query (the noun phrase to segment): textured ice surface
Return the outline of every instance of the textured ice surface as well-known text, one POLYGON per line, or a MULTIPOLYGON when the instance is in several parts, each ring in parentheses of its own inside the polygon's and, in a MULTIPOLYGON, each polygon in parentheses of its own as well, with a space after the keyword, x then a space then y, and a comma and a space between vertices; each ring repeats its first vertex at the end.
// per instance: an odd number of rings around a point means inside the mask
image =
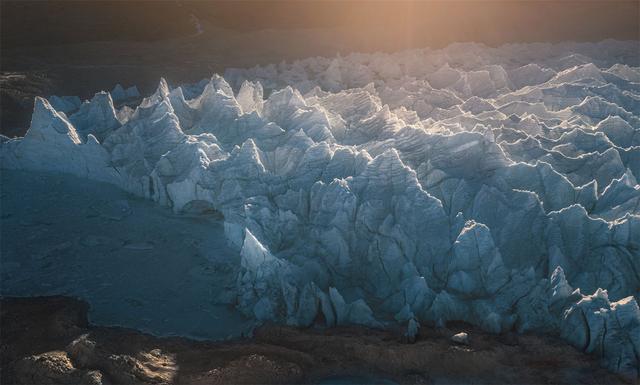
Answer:
POLYGON ((8 168, 62 172, 112 184, 181 212, 214 210, 223 213, 226 238, 241 254, 235 288, 237 308, 250 317, 304 326, 320 321, 328 325, 351 323, 380 327, 397 322, 407 326, 407 336, 414 336, 420 327, 460 319, 497 333, 512 329, 560 335, 578 348, 600 356, 606 368, 637 378, 640 353, 640 185, 640 63, 638 42, 607 41, 596 44, 521 44, 490 48, 475 44, 455 44, 441 50, 416 50, 390 54, 354 54, 332 58, 315 58, 248 69, 235 69, 197 84, 172 89, 164 82, 135 109, 115 109, 110 94, 100 93, 68 115, 42 98, 36 100, 32 124, 25 138, 2 142, 2 166, 8 168))

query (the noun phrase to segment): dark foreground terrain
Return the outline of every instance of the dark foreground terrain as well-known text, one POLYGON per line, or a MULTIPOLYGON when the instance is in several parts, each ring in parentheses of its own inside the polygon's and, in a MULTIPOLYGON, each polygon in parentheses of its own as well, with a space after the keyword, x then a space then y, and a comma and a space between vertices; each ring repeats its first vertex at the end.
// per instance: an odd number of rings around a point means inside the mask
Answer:
POLYGON ((597 362, 563 343, 537 336, 489 335, 460 324, 440 329, 423 328, 417 341, 412 344, 404 343, 397 333, 359 328, 339 328, 330 330, 298 329, 288 327, 266 326, 256 329, 254 339, 220 343, 194 341, 182 338, 159 338, 129 329, 92 326, 87 320, 89 304, 69 297, 39 297, 35 298, 2 298, 1 303, 1 384, 152 384, 171 383, 194 384, 301 383, 330 383, 333 378, 339 383, 370 382, 425 384, 482 383, 555 384, 565 383, 582 384, 622 383, 621 379, 598 367, 597 362), (469 345, 451 343, 450 336, 462 330, 469 332, 469 345))

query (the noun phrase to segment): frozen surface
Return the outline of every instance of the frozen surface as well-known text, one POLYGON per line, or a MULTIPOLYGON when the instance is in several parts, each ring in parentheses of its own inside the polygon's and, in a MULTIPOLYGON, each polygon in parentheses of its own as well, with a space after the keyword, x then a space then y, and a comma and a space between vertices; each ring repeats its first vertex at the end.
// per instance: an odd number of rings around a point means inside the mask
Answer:
MULTIPOLYGON (((237 309, 250 318, 304 326, 319 322, 328 326, 351 323, 380 327, 400 322, 412 338, 422 328, 461 319, 496 333, 514 329, 559 335, 580 349, 600 356, 605 367, 637 379, 640 353, 640 186, 640 59, 638 42, 605 41, 597 44, 523 44, 490 48, 475 44, 455 44, 442 50, 418 50, 389 54, 354 54, 332 58, 315 58, 248 69, 232 69, 197 84, 172 88, 164 81, 135 108, 115 109, 111 94, 100 93, 71 112, 72 98, 60 103, 69 114, 37 98, 31 126, 24 139, 2 140, 2 168, 73 174, 88 179, 109 183, 179 212, 200 213, 215 210, 223 215, 225 237, 241 256, 228 261, 234 268, 233 300, 237 309)), ((217 296, 211 294, 192 299, 206 303, 217 296)), ((178 253, 188 268, 189 254, 178 253)), ((171 237, 181 238, 178 225, 171 237)), ((146 244, 137 242, 133 248, 144 249, 146 244)))
POLYGON ((80 297, 90 302, 90 320, 96 324, 125 326, 161 335, 184 335, 199 339, 224 339, 230 336, 236 337, 249 330, 252 322, 233 309, 233 290, 238 253, 227 247, 222 223, 218 219, 181 217, 110 185, 88 181, 72 176, 2 170, 1 294, 10 296, 65 295, 80 297))

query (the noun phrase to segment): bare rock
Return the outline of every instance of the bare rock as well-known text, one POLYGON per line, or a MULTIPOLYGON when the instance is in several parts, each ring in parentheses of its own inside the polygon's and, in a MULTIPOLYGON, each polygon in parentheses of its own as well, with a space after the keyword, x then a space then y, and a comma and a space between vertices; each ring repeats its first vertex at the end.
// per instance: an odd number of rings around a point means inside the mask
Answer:
POLYGON ((98 371, 94 370, 90 371, 80 370, 74 367, 73 363, 65 352, 61 351, 52 351, 41 354, 29 356, 22 359, 14 366, 15 376, 19 383, 32 384, 75 384, 98 385, 104 384, 102 374, 98 371))

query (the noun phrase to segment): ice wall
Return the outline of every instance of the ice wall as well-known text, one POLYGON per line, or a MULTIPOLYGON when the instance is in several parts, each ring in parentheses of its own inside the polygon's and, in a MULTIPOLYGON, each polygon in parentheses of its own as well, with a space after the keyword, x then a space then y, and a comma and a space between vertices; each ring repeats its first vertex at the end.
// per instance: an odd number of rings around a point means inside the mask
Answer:
POLYGON ((251 317, 303 326, 319 322, 329 325, 352 323, 380 327, 402 322, 411 337, 422 327, 461 319, 496 333, 512 330, 558 334, 578 348, 600 356, 606 368, 637 379, 640 361, 640 185, 640 77, 638 42, 607 41, 595 44, 522 44, 490 48, 475 44, 456 44, 439 51, 419 50, 388 54, 355 54, 228 71, 205 82, 171 89, 165 81, 135 109, 115 110, 111 95, 102 92, 73 110, 59 111, 44 99, 37 99, 30 129, 24 138, 1 141, 2 167, 71 173, 95 180, 106 181, 180 211, 197 207, 213 208, 224 213, 226 236, 240 250, 242 261, 237 283, 237 307, 251 317))

